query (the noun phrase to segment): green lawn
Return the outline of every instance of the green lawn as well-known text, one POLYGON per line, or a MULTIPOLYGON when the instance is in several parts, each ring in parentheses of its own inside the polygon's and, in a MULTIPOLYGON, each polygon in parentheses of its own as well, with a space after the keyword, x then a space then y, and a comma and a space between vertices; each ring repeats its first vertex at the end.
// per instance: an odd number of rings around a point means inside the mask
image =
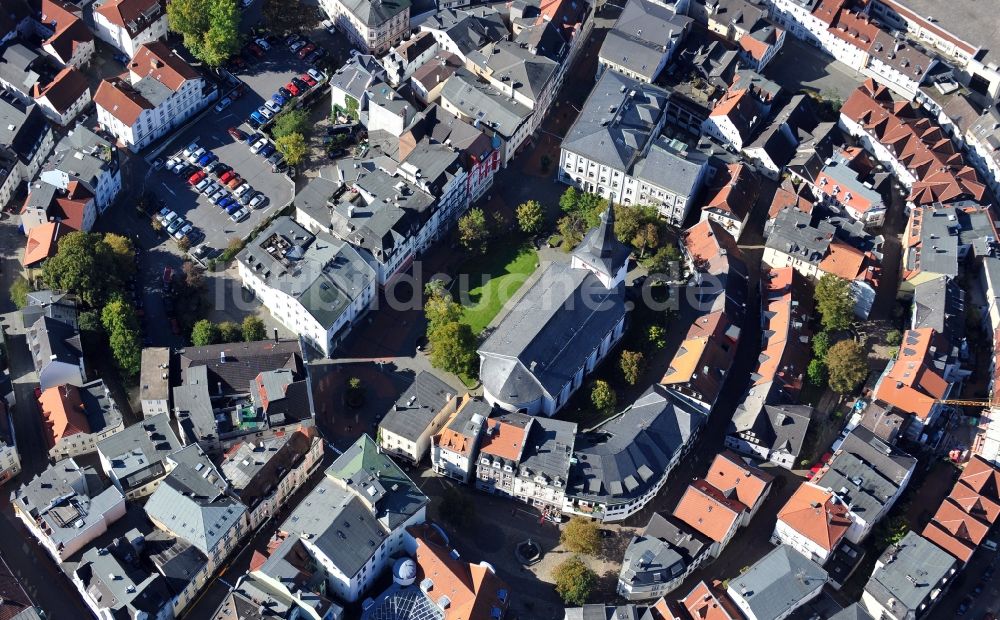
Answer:
MULTIPOLYGON (((488 250, 485 256, 469 259, 459 272, 468 275, 470 289, 468 297, 471 304, 465 307, 463 322, 468 325, 476 335, 480 334, 500 311, 506 301, 514 295, 535 270, 538 260, 536 251, 531 245, 518 242, 503 242, 488 250)), ((453 294, 458 294, 458 290, 452 290, 453 294)))

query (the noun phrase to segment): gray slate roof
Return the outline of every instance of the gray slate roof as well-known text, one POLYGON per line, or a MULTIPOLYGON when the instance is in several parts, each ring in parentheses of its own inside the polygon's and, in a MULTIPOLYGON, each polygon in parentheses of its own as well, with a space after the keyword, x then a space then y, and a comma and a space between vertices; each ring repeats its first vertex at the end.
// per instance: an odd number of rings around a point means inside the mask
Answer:
POLYGON ((650 81, 657 77, 656 71, 668 50, 678 44, 693 20, 683 15, 676 15, 674 11, 659 3, 648 0, 629 0, 614 26, 608 33, 600 50, 600 59, 622 66, 650 81))
POLYGON ((78 179, 95 192, 102 175, 118 173, 118 153, 115 146, 82 124, 77 124, 61 139, 56 142, 51 154, 42 167, 43 171, 57 170, 68 175, 70 180, 78 179))
POLYGON ((320 325, 329 328, 360 297, 377 277, 368 259, 352 246, 323 232, 313 235, 291 218, 283 216, 276 219, 253 241, 238 254, 237 259, 268 286, 283 292, 299 302, 302 306, 320 325))
POLYGON ((672 143, 661 136, 654 139, 644 157, 635 164, 633 173, 636 178, 680 196, 692 197, 697 190, 702 169, 707 165, 707 157, 701 153, 692 151, 680 152, 673 148, 672 143))
POLYGON ((573 255, 587 265, 600 273, 613 278, 625 264, 631 252, 629 248, 619 241, 614 233, 615 217, 614 205, 610 204, 601 215, 600 224, 589 231, 579 246, 573 251, 573 255))
POLYGON ((366 90, 376 81, 385 77, 384 69, 374 56, 365 54, 358 54, 353 56, 338 69, 334 72, 329 81, 331 88, 342 90, 360 103, 366 90))
POLYGON ((177 465, 150 497, 145 506, 145 511, 150 518, 163 525, 171 532, 181 537, 207 556, 211 556, 214 549, 230 529, 236 527, 247 508, 236 499, 225 493, 226 484, 224 478, 204 455, 195 443, 176 454, 177 465))
POLYGON ((400 13, 409 9, 411 5, 410 0, 340 0, 345 9, 363 23, 372 28, 380 26, 384 24, 400 13))
POLYGON ((626 502, 643 495, 663 476, 669 464, 684 447, 705 421, 705 415, 674 406, 661 387, 654 385, 619 415, 586 434, 578 436, 575 457, 577 461, 573 468, 567 494, 593 501, 626 502))
POLYGON ((247 343, 233 343, 195 347, 186 347, 178 352, 183 383, 190 383, 190 373, 198 367, 205 367, 204 375, 198 373, 197 378, 204 376, 215 395, 219 381, 225 394, 247 394, 249 384, 259 373, 280 368, 292 369, 298 377, 303 373, 301 347, 297 339, 277 340, 264 340, 247 343))
POLYGON ((54 319, 42 315, 28 331, 28 343, 33 359, 36 371, 40 372, 51 363, 56 361, 73 365, 78 365, 83 355, 79 332, 73 327, 59 320, 54 319))
POLYGON ((588 97, 576 120, 562 143, 562 148, 629 174, 650 140, 656 137, 652 133, 662 115, 665 111, 668 93, 658 87, 642 83, 613 71, 605 71, 588 97))
POLYGON ((110 611, 113 618, 157 617, 163 608, 170 606, 173 597, 167 586, 166 580, 157 573, 144 568, 139 562, 137 550, 124 539, 117 539, 107 548, 90 547, 83 554, 74 572, 86 589, 91 598, 97 600, 100 607, 110 611))
POLYGON ((111 470, 125 489, 142 484, 165 473, 164 461, 168 455, 180 449, 182 445, 170 425, 170 417, 166 412, 148 418, 106 438, 97 444, 98 451, 111 465, 111 470))
POLYGON ((909 531, 900 543, 888 547, 877 562, 882 565, 874 570, 864 590, 886 608, 890 599, 894 600, 894 612, 900 617, 907 617, 907 613, 916 613, 922 603, 931 603, 929 598, 932 591, 938 588, 941 579, 952 574, 957 566, 955 558, 915 532, 909 531))
MULTIPOLYGON (((78 328, 77 305, 75 297, 65 293, 55 293, 49 290, 29 292, 27 296, 28 305, 21 310, 22 323, 25 328, 31 327, 40 317, 45 316, 64 323, 74 328, 78 328)), ((52 185, 44 184, 45 187, 54 189, 52 185)))
POLYGON ((530 403, 546 394, 553 398, 572 377, 625 313, 623 289, 607 290, 590 271, 572 268, 562 263, 550 263, 539 278, 509 312, 479 349, 481 360, 480 376, 486 389, 503 402, 530 403))
POLYGON ((564 488, 569 476, 577 425, 575 423, 538 416, 533 418, 521 456, 518 470, 520 475, 534 478, 541 475, 550 483, 555 480, 561 481, 560 487, 564 488))
MULTIPOLYGON (((217 430, 210 395, 210 388, 207 377, 207 366, 197 366, 187 370, 187 383, 173 388, 173 410, 182 434, 187 442, 207 440, 217 436, 217 430)), ((213 393, 216 388, 212 386, 213 393)))
POLYGON ((464 117, 472 119, 474 124, 478 122, 481 126, 491 128, 508 139, 512 137, 520 126, 525 123, 532 113, 530 109, 489 85, 481 82, 473 75, 465 70, 459 70, 445 81, 440 96, 459 110, 464 117))
POLYGON ((40 56, 19 43, 14 43, 0 53, 0 79, 15 88, 24 95, 31 96, 33 88, 39 81, 39 74, 31 67, 40 56))
MULTIPOLYGON (((800 453, 808 428, 813 410, 811 406, 780 403, 783 393, 773 398, 763 399, 767 401, 774 400, 776 404, 766 404, 759 408, 739 406, 734 414, 728 432, 732 434, 748 435, 752 433, 756 441, 772 450, 784 451, 796 457, 800 453)), ((754 397, 748 396, 747 400, 752 404, 754 397)), ((768 390, 768 394, 779 390, 768 390)), ((773 382, 767 386, 777 386, 773 382)))
POLYGON ((0 97, 0 144, 9 145, 22 164, 26 165, 34 158, 46 135, 51 133, 51 129, 39 106, 33 103, 27 106, 8 101, 7 97, 0 97))
POLYGON ((493 7, 482 6, 459 9, 442 9, 421 23, 421 29, 442 31, 453 43, 463 56, 480 49, 490 43, 500 41, 510 34, 501 14, 493 7))
POLYGON ((488 68, 492 75, 503 81, 503 89, 506 94, 510 88, 536 103, 558 69, 559 64, 552 59, 532 53, 529 49, 523 48, 516 42, 503 40, 498 42, 489 44, 482 49, 469 54, 469 59, 479 66, 488 68))
POLYGON ((434 418, 456 394, 454 389, 431 372, 421 371, 398 399, 379 424, 379 428, 415 442, 428 427, 434 418))
POLYGON ((828 573, 818 565, 791 547, 783 544, 777 547, 752 566, 744 573, 730 581, 729 588, 731 592, 741 593, 756 618, 776 618, 783 617, 802 603, 812 591, 820 587, 828 581, 828 573))

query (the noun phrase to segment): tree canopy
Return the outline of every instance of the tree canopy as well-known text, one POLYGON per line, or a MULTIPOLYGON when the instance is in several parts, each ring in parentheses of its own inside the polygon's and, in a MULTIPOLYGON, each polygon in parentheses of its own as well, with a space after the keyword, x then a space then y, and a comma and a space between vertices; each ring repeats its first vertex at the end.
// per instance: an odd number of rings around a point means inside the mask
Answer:
POLYGON ((592 555, 598 554, 601 549, 601 535, 597 523, 589 519, 574 515, 564 527, 560 535, 560 543, 570 551, 592 555))
POLYGON ((272 133, 275 138, 279 138, 287 135, 296 134, 306 135, 310 126, 307 112, 300 108, 286 110, 281 112, 276 116, 272 125, 272 133))
POLYGON ((205 346, 219 343, 220 337, 218 326, 205 318, 196 322, 192 329, 191 338, 193 346, 205 346))
POLYGON ((485 253, 489 236, 489 228, 485 214, 482 209, 474 208, 470 210, 458 220, 459 241, 466 250, 481 253, 485 253))
POLYGON ((646 363, 645 356, 640 352, 624 350, 621 354, 620 366, 626 383, 630 385, 636 385, 642 373, 644 372, 646 363))
POLYGON ((23 309, 27 304, 27 296, 31 289, 27 280, 21 277, 17 277, 11 285, 9 291, 10 299, 17 309, 23 309))
POLYGON ((108 338, 111 351, 116 363, 123 375, 128 376, 136 376, 141 370, 141 353, 142 347, 140 339, 138 321, 132 306, 124 301, 121 297, 116 296, 104 306, 101 312, 101 321, 108 338))
POLYGON ((242 334, 244 342, 253 342, 263 340, 266 336, 265 326, 262 320, 257 317, 251 315, 244 318, 242 322, 242 334))
POLYGON ((825 330, 832 331, 840 331, 849 328, 853 320, 854 301, 851 295, 850 284, 848 280, 827 273, 817 283, 814 295, 817 309, 821 316, 821 322, 825 330))
POLYGON ((832 346, 826 356, 826 364, 828 371, 830 388, 839 393, 846 394, 854 391, 864 380, 868 373, 868 367, 866 355, 860 344, 850 338, 839 342, 832 346))
POLYGON ((516 210, 516 216, 519 228, 526 234, 534 234, 540 232, 544 221, 544 215, 542 207, 536 200, 529 200, 520 204, 516 210))
POLYGON ((598 380, 594 382, 591 392, 591 401, 596 408, 603 413, 608 413, 614 410, 617 404, 617 396, 615 392, 607 382, 602 380, 598 380))
POLYGON ((56 254, 44 263, 42 271, 43 280, 48 288, 73 292, 78 295, 85 305, 92 307, 100 307, 110 298, 111 294, 119 290, 124 280, 119 270, 121 266, 121 256, 108 244, 100 233, 78 232, 67 234, 60 240, 56 254))
POLYGON ((236 0, 172 0, 166 5, 169 29, 182 35, 185 47, 198 59, 213 67, 220 66, 239 49, 239 29, 241 13, 236 0))
POLYGON ((438 326, 428 334, 428 340, 430 347, 430 358, 433 366, 458 375, 474 376, 476 372, 476 342, 475 337, 469 325, 455 321, 438 326))
POLYGON ((295 166, 302 162, 305 157, 308 153, 308 145, 302 133, 292 133, 275 138, 275 148, 282 154, 289 165, 295 166))
POLYGON ((567 605, 581 606, 587 602, 597 582, 597 575, 579 556, 574 555, 555 567, 553 574, 557 593, 567 605))

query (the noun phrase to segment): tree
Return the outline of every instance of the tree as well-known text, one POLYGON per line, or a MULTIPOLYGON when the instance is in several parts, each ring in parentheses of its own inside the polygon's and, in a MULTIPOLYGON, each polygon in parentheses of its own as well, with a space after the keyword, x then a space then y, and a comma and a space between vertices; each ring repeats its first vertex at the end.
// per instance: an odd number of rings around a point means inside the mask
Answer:
POLYGON ((664 348, 666 345, 666 331, 662 326, 656 325, 650 325, 648 332, 649 341, 652 347, 657 350, 664 348))
POLYGON ((191 339, 194 346, 205 346, 219 343, 219 328, 213 323, 205 318, 196 322, 192 329, 191 339))
POLYGON ((463 315, 463 309, 460 304, 452 300, 450 294, 445 293, 440 295, 431 295, 427 300, 424 307, 425 313, 428 323, 428 335, 436 329, 444 325, 460 321, 463 315))
POLYGON ((646 361, 644 356, 641 352, 637 352, 625 350, 621 353, 620 365, 625 382, 630 385, 636 385, 645 368, 646 361))
POLYGON ((614 232, 619 239, 631 239, 635 238, 641 226, 648 221, 643 211, 638 207, 621 205, 616 207, 614 232))
POLYGON ((597 575, 583 561, 579 556, 574 555, 554 568, 553 575, 557 593, 567 605, 582 606, 589 598, 593 589, 597 582, 597 575))
POLYGON ((184 274, 184 281, 186 286, 193 291, 200 291, 205 288, 204 270, 192 261, 185 261, 182 266, 182 270, 184 274))
POLYGON ((557 226, 560 235, 563 239, 563 249, 568 251, 580 243, 583 239, 586 230, 584 221, 578 217, 568 215, 558 219, 557 226))
POLYGON ((544 219, 543 209, 537 201, 533 200, 529 200, 520 204, 516 210, 516 215, 519 228, 525 233, 530 235, 537 233, 541 230, 544 219))
POLYGON ((459 241, 466 250, 473 251, 480 253, 485 253, 489 232, 485 213, 480 208, 474 208, 470 210, 458 220, 459 241))
POLYGON ((601 412, 607 414, 615 409, 617 402, 617 397, 615 392, 607 382, 602 380, 598 380, 594 382, 591 392, 591 400, 594 406, 601 412))
POLYGON ((817 309, 821 316, 821 322, 825 330, 832 331, 841 331, 850 327, 853 317, 854 301, 851 296, 850 284, 848 280, 828 274, 822 277, 817 283, 814 295, 817 309))
POLYGON ((812 348, 815 359, 824 360, 830 348, 830 338, 828 332, 822 331, 813 336, 812 341, 812 348))
POLYGON ((302 162, 305 157, 308 153, 308 145, 302 133, 292 133, 287 135, 276 138, 275 143, 276 149, 281 152, 288 164, 294 166, 302 162))
POLYGON ((168 23, 171 30, 179 33, 183 36, 184 44, 194 56, 213 67, 221 65, 239 49, 240 11, 236 0, 179 0, 178 3, 171 2, 167 4, 168 23))
POLYGON ((242 330, 240 325, 232 321, 225 321, 218 325, 218 329, 219 339, 221 343, 230 343, 242 341, 242 330))
POLYGON ((310 126, 308 115, 306 111, 301 109, 296 108, 287 110, 280 113, 275 117, 272 127, 272 133, 275 138, 281 137, 297 133, 302 135, 306 135, 310 126))
POLYGON ((886 344, 893 347, 897 347, 901 344, 902 340, 902 333, 898 330, 894 329, 886 332, 886 344))
POLYGON ((475 517, 475 509, 474 504, 467 495, 454 486, 447 487, 442 495, 440 504, 438 505, 439 513, 444 521, 456 528, 470 525, 475 517))
POLYGON ((810 384, 819 387, 823 387, 827 384, 828 374, 826 364, 823 360, 817 358, 810 361, 807 368, 807 377, 810 384))
POLYGON ((442 325, 429 332, 428 337, 428 342, 431 348, 430 359, 433 366, 455 374, 472 376, 475 372, 476 346, 475 338, 470 327, 466 324, 453 321, 442 325))
POLYGON ((250 315, 244 318, 241 326, 242 330, 243 342, 253 342, 262 340, 266 337, 265 326, 262 320, 255 316, 250 315))
POLYGON ((563 529, 560 536, 560 543, 572 552, 596 555, 601 551, 601 535, 597 523, 589 519, 579 516, 573 516, 563 529))
POLYGON ((640 259, 644 258, 647 249, 655 248, 660 244, 659 233, 659 228, 657 224, 650 222, 639 227, 638 231, 632 240, 632 245, 640 251, 640 259))
POLYGON ((868 374, 867 360, 863 348, 855 340, 847 339, 839 342, 832 346, 826 356, 826 364, 829 374, 829 386, 835 391, 842 394, 850 393, 862 383, 868 374))
POLYGON ((132 277, 136 273, 135 252, 133 244, 127 237, 112 233, 105 233, 104 240, 110 249, 116 266, 117 273, 122 280, 126 280, 132 277))
POLYGON ((109 345, 117 366, 124 375, 129 377, 137 375, 141 368, 141 353, 142 347, 139 335, 138 321, 132 306, 128 304, 121 297, 116 296, 104 306, 101 312, 101 321, 105 331, 108 335, 109 345))
POLYGON ((9 295, 16 308, 20 310, 27 306, 27 296, 31 289, 31 288, 26 279, 18 276, 11 285, 9 291, 9 295))
POLYGON ((679 265, 681 258, 679 251, 671 244, 658 249, 658 250, 643 261, 649 274, 654 275, 661 275, 670 277, 678 271, 677 265, 679 265))
POLYGON ((121 285, 115 254, 99 233, 90 233, 77 231, 62 237, 55 255, 44 263, 42 273, 45 284, 48 288, 70 291, 78 295, 84 304, 91 307, 101 307, 108 299, 111 293, 119 289, 121 285))

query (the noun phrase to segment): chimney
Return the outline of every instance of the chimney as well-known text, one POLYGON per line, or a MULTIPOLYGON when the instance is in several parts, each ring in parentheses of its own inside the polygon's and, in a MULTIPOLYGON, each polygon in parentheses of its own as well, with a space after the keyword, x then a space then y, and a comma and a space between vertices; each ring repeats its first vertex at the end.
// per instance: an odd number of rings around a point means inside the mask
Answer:
POLYGON ((220 351, 220 362, 221 364, 225 364, 226 362, 226 356, 224 351, 220 351))

